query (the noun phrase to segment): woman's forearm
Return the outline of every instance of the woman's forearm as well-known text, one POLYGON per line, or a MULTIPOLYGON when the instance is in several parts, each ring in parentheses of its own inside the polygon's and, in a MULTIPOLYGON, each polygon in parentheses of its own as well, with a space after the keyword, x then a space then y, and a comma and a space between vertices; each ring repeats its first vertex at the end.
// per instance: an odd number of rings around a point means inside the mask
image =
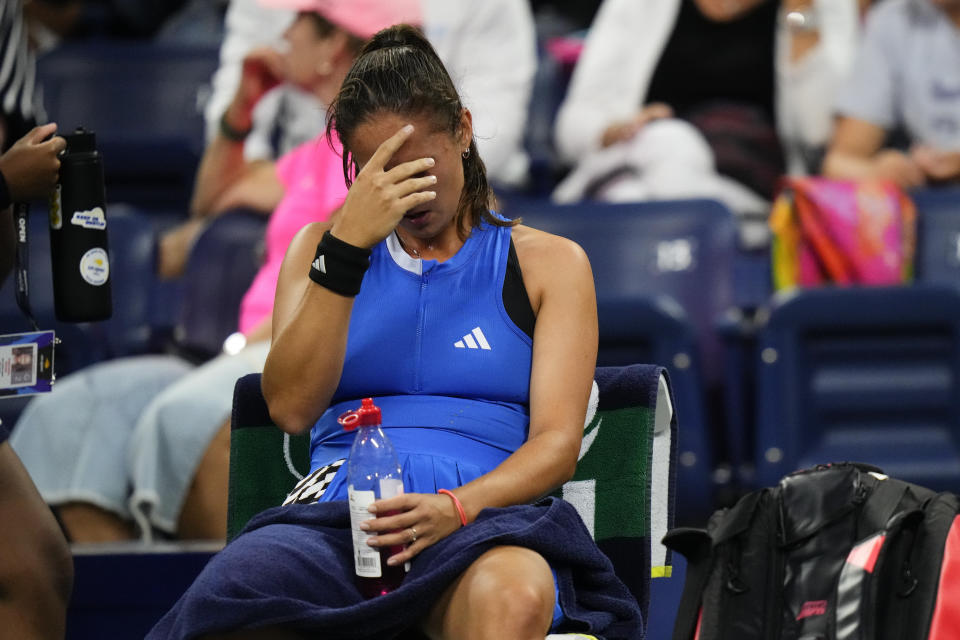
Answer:
POLYGON ((327 407, 339 382, 345 354, 347 333, 354 298, 341 296, 308 280, 303 295, 291 319, 275 336, 263 371, 262 388, 272 417, 283 430, 292 433, 299 433, 308 429, 327 407))
POLYGON ((575 469, 581 440, 569 437, 558 431, 548 431, 530 439, 495 469, 489 473, 455 490, 469 521, 473 521, 481 510, 488 507, 501 507, 532 502, 556 489, 571 478, 575 469))

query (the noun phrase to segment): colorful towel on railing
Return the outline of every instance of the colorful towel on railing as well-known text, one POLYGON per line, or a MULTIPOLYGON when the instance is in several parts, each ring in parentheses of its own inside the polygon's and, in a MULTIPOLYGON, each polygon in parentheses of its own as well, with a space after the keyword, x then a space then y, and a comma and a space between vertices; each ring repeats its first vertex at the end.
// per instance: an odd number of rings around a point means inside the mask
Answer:
POLYGON ((770 226, 773 233, 772 258, 774 288, 778 290, 827 284, 848 285, 894 285, 912 280, 916 237, 916 216, 913 204, 900 188, 887 181, 844 181, 813 177, 788 177, 783 180, 770 217, 770 226))

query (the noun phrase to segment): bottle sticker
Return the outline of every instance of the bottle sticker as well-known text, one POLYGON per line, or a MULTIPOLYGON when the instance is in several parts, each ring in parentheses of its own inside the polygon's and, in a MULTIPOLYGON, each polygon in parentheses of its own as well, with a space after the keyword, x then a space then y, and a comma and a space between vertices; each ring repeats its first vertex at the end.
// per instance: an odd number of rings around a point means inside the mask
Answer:
POLYGON ((355 564, 355 572, 359 577, 377 578, 382 576, 379 550, 366 544, 371 535, 361 530, 359 526, 361 522, 371 519, 372 515, 367 509, 369 505, 375 501, 375 491, 354 490, 351 485, 348 489, 348 498, 353 544, 355 564))
POLYGON ((81 258, 79 266, 81 277, 88 283, 94 286, 100 286, 106 283, 109 277, 109 260, 106 252, 103 248, 95 247, 86 252, 81 258))
POLYGON ((58 230, 62 228, 62 216, 61 193, 61 185, 57 184, 50 198, 49 215, 51 229, 58 230))
POLYGON ((78 211, 74 212, 71 218, 71 224, 88 229, 102 230, 106 228, 105 212, 101 207, 97 206, 90 210, 78 211))

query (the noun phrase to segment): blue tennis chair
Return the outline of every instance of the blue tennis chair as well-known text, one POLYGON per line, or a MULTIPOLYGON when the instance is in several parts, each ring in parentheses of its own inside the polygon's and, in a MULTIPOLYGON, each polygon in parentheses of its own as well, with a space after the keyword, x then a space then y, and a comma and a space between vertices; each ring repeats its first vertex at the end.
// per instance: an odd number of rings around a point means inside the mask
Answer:
POLYGON ((773 485, 789 471, 831 461, 851 460, 875 464, 891 475, 936 489, 960 491, 960 292, 953 288, 917 285, 909 287, 830 288, 801 291, 778 301, 759 337, 758 391, 757 480, 761 486, 773 485))

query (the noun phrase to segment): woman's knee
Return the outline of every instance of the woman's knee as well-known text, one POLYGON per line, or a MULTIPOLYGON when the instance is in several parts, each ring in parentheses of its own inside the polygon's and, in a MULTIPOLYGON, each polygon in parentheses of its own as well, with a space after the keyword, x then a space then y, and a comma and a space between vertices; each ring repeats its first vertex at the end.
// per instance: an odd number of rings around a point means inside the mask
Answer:
POLYGON ((470 606, 481 619, 502 621, 504 625, 520 634, 546 632, 550 626, 555 598, 555 590, 552 572, 543 557, 531 550, 519 547, 501 547, 486 553, 475 562, 464 576, 469 592, 470 606))

